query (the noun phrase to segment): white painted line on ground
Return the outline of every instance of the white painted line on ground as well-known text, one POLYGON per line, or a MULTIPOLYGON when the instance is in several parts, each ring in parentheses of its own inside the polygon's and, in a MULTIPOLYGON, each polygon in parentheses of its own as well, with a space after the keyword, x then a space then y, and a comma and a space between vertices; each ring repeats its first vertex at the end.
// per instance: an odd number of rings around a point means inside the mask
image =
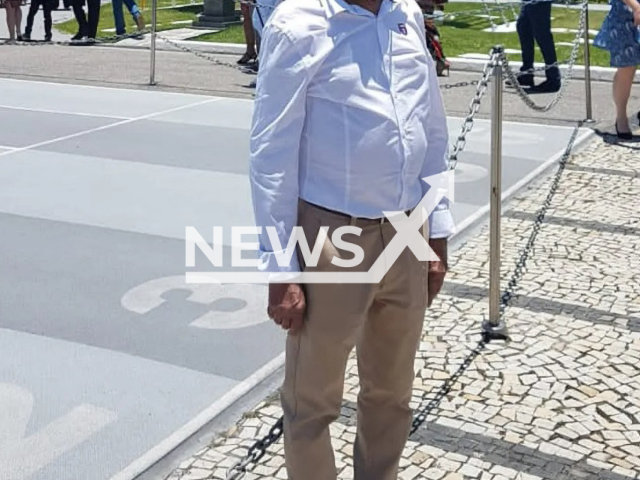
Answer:
POLYGON ((40 142, 24 147, 17 148, 10 151, 0 153, 0 157, 19 152, 26 151, 43 146, 89 134, 138 121, 147 119, 185 109, 209 103, 215 102, 220 100, 220 98, 216 97, 206 100, 161 111, 137 117, 131 118, 117 122, 68 135, 40 142))
POLYGON ((103 408, 88 404, 82 404, 33 433, 24 436, 33 413, 34 400, 31 392, 19 386, 11 384, 0 384, 0 397, 3 407, 8 405, 10 414, 2 417, 2 430, 6 430, 0 438, 0 480, 24 480, 76 446, 82 443, 116 419, 116 414, 103 408))
POLYGON ((242 397, 248 393, 266 378, 278 370, 284 363, 284 352, 277 357, 256 371, 246 379, 234 387, 185 425, 174 432, 164 440, 141 456, 120 472, 113 476, 110 480, 131 480, 141 474, 179 446, 187 439, 199 431, 199 430, 242 397))
POLYGON ((104 118, 108 118, 116 120, 129 120, 133 117, 128 117, 112 115, 108 115, 87 113, 68 111, 62 111, 37 108, 24 107, 4 105, 0 105, 0 109, 4 109, 24 111, 39 112, 44 113, 59 114, 80 116, 89 117, 104 118))
MULTIPOLYGON (((528 174, 502 193, 502 201, 503 203, 510 199, 517 192, 542 173, 562 157, 564 153, 563 149, 528 174)), ((470 227, 477 223, 480 219, 488 213, 491 205, 487 203, 476 211, 476 212, 463 220, 458 224, 456 232, 451 239, 459 237, 470 227)), ((595 133, 590 129, 577 137, 574 145, 574 149, 579 146, 595 133)))
POLYGON ((12 147, 8 146, 0 145, 0 150, 14 150, 18 147, 12 147))
MULTIPOLYGON (((112 87, 92 85, 87 85, 72 83, 55 82, 51 81, 10 78, 0 78, 0 82, 31 83, 46 85, 52 85, 66 87, 72 87, 75 89, 91 89, 117 91, 133 91, 141 95, 155 95, 153 94, 172 96, 179 96, 204 97, 211 98, 205 95, 197 93, 185 93, 165 91, 158 91, 137 89, 112 87)), ((114 47, 106 47, 109 48, 116 48, 114 47)))

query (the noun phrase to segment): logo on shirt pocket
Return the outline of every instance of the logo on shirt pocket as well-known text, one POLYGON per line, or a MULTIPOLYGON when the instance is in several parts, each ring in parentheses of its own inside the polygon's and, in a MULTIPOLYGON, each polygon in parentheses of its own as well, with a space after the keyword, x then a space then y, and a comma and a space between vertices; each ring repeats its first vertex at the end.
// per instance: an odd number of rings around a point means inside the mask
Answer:
POLYGON ((403 23, 398 23, 398 29, 401 34, 406 35, 407 35, 408 31, 406 25, 403 23))

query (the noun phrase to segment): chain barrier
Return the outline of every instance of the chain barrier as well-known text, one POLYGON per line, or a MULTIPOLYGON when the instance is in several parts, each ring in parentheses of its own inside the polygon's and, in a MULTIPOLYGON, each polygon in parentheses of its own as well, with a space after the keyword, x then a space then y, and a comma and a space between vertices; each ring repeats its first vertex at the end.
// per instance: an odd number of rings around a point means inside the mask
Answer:
POLYGON ((248 450, 245 456, 230 467, 224 480, 237 480, 242 479, 250 464, 257 462, 264 457, 268 448, 273 444, 278 441, 283 434, 283 429, 284 417, 280 417, 274 425, 270 429, 267 435, 261 439, 257 440, 248 450))
POLYGON ((197 57, 205 60, 215 65, 241 71, 244 73, 253 73, 249 67, 239 65, 221 60, 207 53, 192 49, 181 43, 169 39, 157 33, 156 37, 160 40, 177 49, 181 50, 182 52, 189 53, 197 57))
MULTIPOLYGON (((466 136, 472 130, 475 116, 478 112, 483 98, 486 94, 491 75, 497 58, 496 54, 492 52, 489 60, 485 65, 483 69, 482 75, 480 80, 476 82, 476 92, 469 105, 469 112, 462 125, 460 133, 456 139, 451 153, 448 160, 450 170, 454 170, 457 165, 459 153, 466 147, 466 136)), ((455 88, 458 84, 453 84, 448 88, 455 88)), ((463 84, 468 82, 459 82, 463 84)))
MULTIPOLYGON (((574 146, 579 130, 583 123, 582 121, 576 125, 560 160, 558 169, 553 179, 548 193, 541 207, 536 213, 535 221, 525 247, 520 252, 513 272, 506 288, 501 294, 500 303, 500 317, 503 318, 506 310, 510 305, 520 281, 526 272, 526 264, 533 250, 539 233, 542 227, 546 214, 557 191, 562 176, 574 146)), ((435 395, 418 414, 413 420, 410 435, 414 434, 427 419, 429 415, 440 403, 445 396, 450 393, 453 386, 490 342, 490 336, 484 332, 480 341, 458 368, 444 383, 435 395)), ((424 394, 425 398, 431 394, 424 394)))
MULTIPOLYGON (((490 342, 490 338, 487 334, 482 334, 482 338, 471 352, 463 361, 456 371, 445 381, 436 394, 427 404, 424 408, 420 409, 418 415, 416 415, 412 423, 412 427, 409 436, 413 435, 422 425, 427 419, 429 415, 451 391, 452 387, 456 384, 459 379, 490 342)), ((427 394, 425 394, 421 402, 426 401, 427 394)))
MULTIPOLYGON (((510 305, 520 281, 526 272, 526 264, 531 254, 548 210, 559 186, 561 178, 573 149, 580 128, 584 122, 579 122, 574 129, 563 154, 559 162, 559 166, 542 206, 537 212, 535 222, 525 247, 521 250, 513 272, 507 287, 502 293, 500 301, 500 316, 504 316, 505 311, 510 305)), ((417 408, 418 414, 414 416, 409 435, 410 436, 417 432, 427 419, 430 414, 439 406, 441 402, 451 391, 453 387, 474 361, 484 350, 491 340, 489 334, 483 333, 479 342, 465 358, 456 371, 446 380, 433 397, 427 401, 431 393, 424 393, 420 404, 427 402, 425 406, 417 408)), ((283 434, 283 427, 284 417, 280 417, 265 437, 256 441, 248 450, 245 456, 230 467, 224 480, 239 480, 243 478, 250 465, 259 462, 264 456, 268 448, 279 440, 283 434)))
POLYGON ((555 195, 575 142, 579 130, 583 123, 581 120, 574 129, 567 145, 559 162, 558 169, 553 179, 548 193, 541 207, 536 213, 534 224, 531 233, 525 246, 520 252, 511 277, 506 288, 501 295, 500 308, 500 316, 502 317, 514 296, 519 282, 526 272, 526 267, 527 261, 533 249, 547 212, 555 195))
MULTIPOLYGON (((568 80, 572 79, 573 68, 577 59, 580 44, 583 37, 585 26, 588 4, 588 0, 583 0, 582 4, 578 29, 572 48, 565 76, 561 80, 560 88, 551 101, 545 105, 539 105, 535 103, 525 89, 519 83, 517 78, 518 74, 511 68, 506 54, 501 53, 501 61, 510 86, 512 86, 522 101, 531 109, 540 112, 546 112, 552 109, 559 103, 563 96, 568 84, 568 80)), ((553 65, 545 66, 544 70, 557 67, 557 62, 553 65)))

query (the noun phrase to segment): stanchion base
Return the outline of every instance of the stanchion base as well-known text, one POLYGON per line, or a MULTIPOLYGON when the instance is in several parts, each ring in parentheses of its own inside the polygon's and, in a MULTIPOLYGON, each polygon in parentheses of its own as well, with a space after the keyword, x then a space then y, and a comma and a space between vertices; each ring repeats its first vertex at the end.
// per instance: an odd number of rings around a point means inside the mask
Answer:
POLYGON ((509 341, 510 339, 508 332, 508 329, 505 322, 501 320, 497 325, 494 325, 488 321, 484 321, 482 325, 482 329, 484 334, 490 340, 498 340, 509 341))

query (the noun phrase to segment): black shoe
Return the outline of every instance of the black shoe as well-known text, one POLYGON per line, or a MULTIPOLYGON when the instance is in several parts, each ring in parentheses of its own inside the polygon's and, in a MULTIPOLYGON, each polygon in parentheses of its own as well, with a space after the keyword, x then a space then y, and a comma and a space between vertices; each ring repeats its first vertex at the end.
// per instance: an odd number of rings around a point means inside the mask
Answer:
MULTIPOLYGON (((525 87, 534 87, 534 79, 533 75, 518 75, 517 80, 518 80, 518 84, 525 87)), ((511 88, 515 88, 515 87, 510 80, 506 80, 505 84, 506 86, 511 88)))
POLYGON ((45 42, 51 42, 52 38, 52 35, 50 34, 46 35, 45 34, 44 41, 45 42))
POLYGON ((30 33, 24 33, 22 37, 23 41, 28 42, 32 41, 31 40, 30 33))
POLYGON ((84 36, 81 32, 77 32, 72 38, 71 36, 71 41, 77 41, 81 40, 84 36))
MULTIPOLYGON (((632 140, 634 135, 630 132, 620 132, 617 125, 617 121, 615 125, 616 130, 616 134, 619 140, 632 140)), ((640 111, 639 114, 640 116, 640 111)))
POLYGON ((554 81, 546 80, 538 85, 533 86, 528 89, 528 93, 554 93, 559 91, 561 87, 561 81, 554 81))

